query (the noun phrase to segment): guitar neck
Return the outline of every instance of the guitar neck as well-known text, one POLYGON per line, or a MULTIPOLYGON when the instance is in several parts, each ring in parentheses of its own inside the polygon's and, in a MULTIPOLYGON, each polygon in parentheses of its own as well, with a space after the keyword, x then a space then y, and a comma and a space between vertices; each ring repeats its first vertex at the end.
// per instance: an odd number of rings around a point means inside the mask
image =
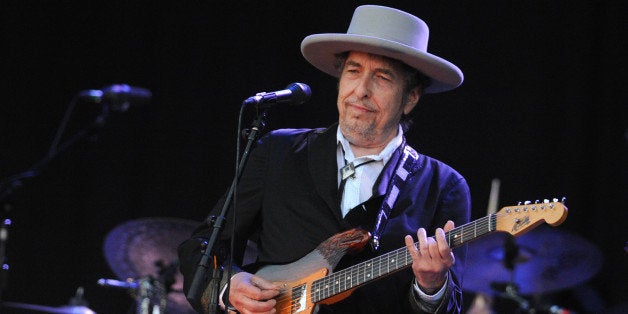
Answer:
MULTIPOLYGON (((402 247, 393 251, 389 252, 339 271, 317 280, 312 283, 312 299, 315 303, 380 278, 411 265, 412 259, 409 252, 406 247, 402 247)), ((455 248, 480 237, 488 234, 496 230, 496 214, 492 214, 455 228, 445 233, 445 237, 450 247, 455 248)))
POLYGON ((453 229, 445 233, 446 240, 451 248, 455 248, 488 234, 496 230, 496 214, 491 214, 453 229))

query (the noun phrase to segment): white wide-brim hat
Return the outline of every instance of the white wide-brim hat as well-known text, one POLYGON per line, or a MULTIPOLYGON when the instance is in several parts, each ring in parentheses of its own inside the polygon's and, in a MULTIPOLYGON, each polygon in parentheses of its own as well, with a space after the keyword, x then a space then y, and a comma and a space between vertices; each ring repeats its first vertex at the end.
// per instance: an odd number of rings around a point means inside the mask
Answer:
POLYGON ((436 93, 454 89, 463 83, 463 72, 455 65, 444 59, 427 52, 429 29, 425 22, 415 16, 394 8, 372 5, 364 5, 356 8, 349 27, 347 33, 335 33, 317 34, 308 36, 301 42, 301 51, 306 60, 322 71, 338 78, 341 74, 334 65, 336 54, 351 51, 360 51, 384 56, 399 60, 421 72, 432 79, 431 85, 425 89, 425 93, 436 93))

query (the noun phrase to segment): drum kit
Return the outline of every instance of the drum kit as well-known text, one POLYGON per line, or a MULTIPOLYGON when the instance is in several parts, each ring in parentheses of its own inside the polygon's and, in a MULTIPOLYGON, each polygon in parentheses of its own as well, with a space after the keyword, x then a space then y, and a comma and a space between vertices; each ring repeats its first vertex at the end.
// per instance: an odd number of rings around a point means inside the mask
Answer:
MULTIPOLYGON (((523 313, 542 312, 532 310, 534 306, 529 303, 529 296, 550 293, 570 288, 586 281, 596 274, 602 263, 601 253, 596 246, 580 236, 555 228, 541 226, 517 238, 501 233, 494 233, 469 244, 463 280, 463 289, 489 298, 505 298, 513 301, 523 313)), ((177 218, 156 218, 152 217, 128 221, 117 226, 107 234, 104 243, 104 252, 108 264, 117 278, 113 279, 102 278, 98 282, 100 286, 126 289, 135 301, 136 314, 174 313, 179 314, 195 313, 187 301, 182 290, 183 284, 182 276, 178 269, 177 246, 189 236, 199 222, 177 218)), ((95 312, 79 302, 63 307, 49 307, 38 305, 4 302, 3 307, 47 313, 91 314, 95 312)), ((475 302, 467 313, 495 313, 494 309, 483 309, 475 302)), ((80 300, 82 291, 78 291, 75 299, 80 300)))
POLYGON ((183 292, 183 278, 178 269, 177 246, 188 238, 200 222, 176 218, 161 218, 157 217, 132 220, 117 226, 105 237, 104 248, 106 260, 118 279, 123 280, 122 285, 114 279, 99 279, 99 285, 129 289, 136 300, 136 314, 177 313, 195 313, 187 301, 183 292))
MULTIPOLYGON (((116 279, 102 278, 97 281, 99 286, 127 290, 130 297, 135 300, 135 314, 188 314, 196 313, 188 302, 183 292, 183 278, 178 268, 177 248, 179 244, 189 237, 194 229, 200 224, 196 221, 177 218, 150 217, 127 221, 117 226, 106 235, 104 243, 104 254, 109 266, 117 278, 116 279)), ((0 308, 0 312, 19 313, 95 314, 96 312, 87 307, 87 303, 83 297, 83 289, 79 288, 69 305, 58 307, 12 302, 3 302, 0 308)))
POLYGON ((508 304, 509 312, 515 311, 519 313, 554 313, 554 309, 564 308, 560 305, 546 304, 534 304, 532 300, 538 300, 540 296, 546 295, 575 287, 587 281, 599 271, 602 265, 602 253, 594 244, 576 234, 557 228, 542 225, 531 231, 516 238, 504 233, 493 233, 469 245, 466 257, 465 270, 462 284, 463 290, 475 293, 477 298, 467 313, 499 313, 504 312, 494 308, 493 301, 500 299, 502 304, 508 304))

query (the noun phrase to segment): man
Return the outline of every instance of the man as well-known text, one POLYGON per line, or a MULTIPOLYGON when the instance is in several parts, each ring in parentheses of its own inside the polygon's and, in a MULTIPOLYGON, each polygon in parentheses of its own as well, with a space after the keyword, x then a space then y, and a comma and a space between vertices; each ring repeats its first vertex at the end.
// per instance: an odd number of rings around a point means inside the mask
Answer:
MULTIPOLYGON (((347 34, 319 34, 306 37, 301 46, 304 57, 317 68, 339 78, 337 104, 339 115, 338 123, 326 129, 286 129, 273 131, 261 138, 252 153, 238 186, 237 207, 229 212, 238 219, 233 227, 230 217, 212 253, 222 262, 228 257, 229 239, 234 234, 233 262, 241 265, 248 239, 255 242, 259 251, 254 268, 244 271, 235 267, 227 292, 224 283, 220 305, 244 313, 291 312, 277 306, 292 292, 276 282, 299 278, 298 269, 305 269, 303 277, 309 275, 309 268, 301 266, 308 261, 311 252, 318 252, 335 272, 365 260, 368 266, 372 258, 405 246, 411 258, 411 266, 362 285, 347 297, 331 296, 316 306, 317 313, 459 313, 461 305, 460 271, 464 254, 455 255, 445 239, 445 232, 468 221, 470 214, 469 189, 463 177, 450 167, 434 159, 417 153, 405 143, 403 133, 410 113, 424 93, 434 93, 452 89, 462 84, 463 76, 456 66, 427 52, 428 29, 424 22, 413 15, 391 8, 369 5, 356 8, 347 34), (370 232, 372 236, 368 244, 358 252, 345 254, 334 235, 356 227, 370 232), (343 253, 342 259, 336 257, 336 250, 343 253), (411 235, 417 235, 417 246, 411 235)), ((202 243, 211 235, 211 227, 206 225, 199 228, 192 237, 180 246, 179 252, 186 293, 197 267, 203 247, 202 243)), ((205 311, 209 302, 209 286, 199 304, 194 304, 196 310, 205 311)), ((364 278, 371 275, 370 269, 361 271, 364 278)), ((220 201, 213 212, 223 207, 220 201)))

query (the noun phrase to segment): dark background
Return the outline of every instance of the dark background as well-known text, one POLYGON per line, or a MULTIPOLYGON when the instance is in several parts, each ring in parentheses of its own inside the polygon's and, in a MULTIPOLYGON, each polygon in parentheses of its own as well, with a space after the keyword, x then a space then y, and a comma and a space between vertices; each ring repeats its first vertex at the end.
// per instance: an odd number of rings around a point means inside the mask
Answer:
MULTIPOLYGON (((232 180, 238 110, 241 101, 257 92, 282 89, 292 82, 304 82, 312 87, 312 99, 303 106, 269 109, 268 128, 328 126, 336 120, 335 80, 312 67, 301 56, 299 46, 305 36, 316 33, 345 32, 357 1, 278 1, 271 4, 260 1, 105 1, 85 2, 55 1, 3 1, 0 7, 2 66, 0 113, 0 179, 26 170, 44 157, 71 99, 80 91, 120 83, 148 88, 155 94, 150 105, 132 108, 127 113, 112 115, 98 135, 78 143, 52 161, 39 176, 25 181, 4 203, 12 204, 12 210, 3 214, 12 220, 6 254, 11 268, 3 300, 53 306, 65 305, 78 286, 83 286, 91 308, 100 313, 124 313, 134 302, 126 292, 97 286, 98 278, 115 278, 104 257, 103 242, 108 232, 126 221, 146 217, 171 217, 202 220, 232 180)), ((626 308, 627 297, 626 146, 625 52, 619 48, 626 38, 624 1, 379 1, 415 14, 427 21, 431 31, 429 51, 455 63, 465 72, 465 82, 459 89, 442 94, 424 96, 407 140, 419 151, 450 164, 467 178, 473 195, 473 218, 485 216, 492 178, 501 179, 500 208, 522 201, 567 196, 570 217, 558 228, 575 233, 601 249, 603 266, 589 281, 542 297, 554 303, 583 313, 626 308)), ((100 109, 99 105, 81 102, 72 115, 64 140, 93 121, 100 109)))

